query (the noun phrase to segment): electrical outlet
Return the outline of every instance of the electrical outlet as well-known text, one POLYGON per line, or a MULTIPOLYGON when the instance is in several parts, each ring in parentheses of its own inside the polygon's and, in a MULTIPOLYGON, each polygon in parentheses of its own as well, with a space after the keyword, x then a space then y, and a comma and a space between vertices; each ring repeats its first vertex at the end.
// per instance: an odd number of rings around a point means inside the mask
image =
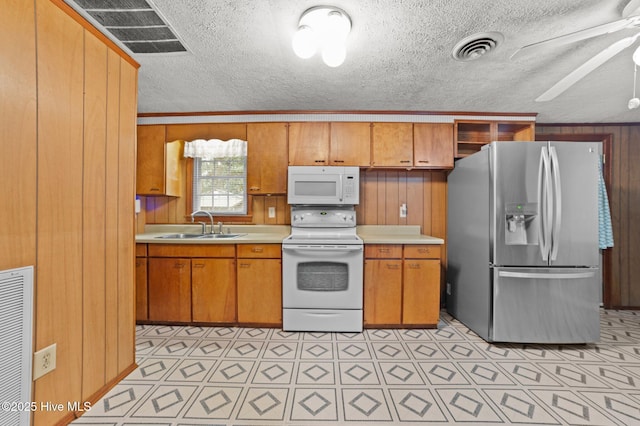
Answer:
POLYGON ((276 211, 275 207, 268 207, 268 217, 271 218, 275 218, 276 216, 276 211))
POLYGON ((33 366, 33 381, 52 371, 56 368, 56 350, 57 344, 53 344, 34 353, 33 366))
POLYGON ((400 217, 402 218, 406 218, 407 216, 407 205, 403 203, 400 207, 400 217))

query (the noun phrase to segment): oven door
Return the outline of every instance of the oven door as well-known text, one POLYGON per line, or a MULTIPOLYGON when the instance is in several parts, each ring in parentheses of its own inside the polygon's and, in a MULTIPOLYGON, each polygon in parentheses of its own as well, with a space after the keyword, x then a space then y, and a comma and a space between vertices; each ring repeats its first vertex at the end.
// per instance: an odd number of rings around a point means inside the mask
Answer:
POLYGON ((363 245, 329 245, 283 244, 283 308, 345 309, 362 309, 363 303, 363 245))

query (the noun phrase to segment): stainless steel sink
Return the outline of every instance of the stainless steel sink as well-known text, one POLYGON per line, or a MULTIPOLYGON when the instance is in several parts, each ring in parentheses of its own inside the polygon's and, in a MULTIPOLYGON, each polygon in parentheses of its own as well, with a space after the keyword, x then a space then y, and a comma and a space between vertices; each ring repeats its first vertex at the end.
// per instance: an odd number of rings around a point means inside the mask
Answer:
POLYGON ((162 239, 227 239, 234 238, 246 235, 247 234, 202 234, 178 233, 176 234, 169 234, 156 237, 162 239))
POLYGON ((167 239, 188 239, 199 238, 203 236, 204 235, 200 233, 196 234, 182 233, 179 233, 175 234, 169 234, 156 237, 156 238, 167 239))
POLYGON ((234 238, 246 235, 247 234, 204 234, 206 235, 201 235, 201 238, 206 239, 223 239, 234 238))

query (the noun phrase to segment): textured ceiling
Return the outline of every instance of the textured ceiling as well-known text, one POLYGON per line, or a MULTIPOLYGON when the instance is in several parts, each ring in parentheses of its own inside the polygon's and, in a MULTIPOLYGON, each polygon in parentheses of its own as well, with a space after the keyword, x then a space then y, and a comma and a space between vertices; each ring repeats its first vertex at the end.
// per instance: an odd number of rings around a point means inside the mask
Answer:
POLYGON ((325 2, 302 0, 148 0, 169 25, 188 49, 187 53, 157 55, 131 54, 140 63, 138 111, 144 113, 243 111, 252 110, 320 110, 324 111, 367 110, 473 112, 517 112, 538 113, 537 121, 545 123, 640 122, 640 109, 630 110, 626 107, 633 90, 633 63, 631 57, 639 41, 600 67, 552 101, 542 103, 533 101, 563 77, 590 58, 616 41, 639 32, 640 28, 628 29, 510 59, 519 47, 549 38, 620 19, 627 0, 340 0, 325 2), (291 48, 291 40, 302 12, 311 7, 324 4, 336 6, 350 14, 353 26, 348 42, 346 62, 338 68, 327 68, 318 56, 305 60, 297 58, 291 48), (462 39, 473 34, 490 31, 501 32, 505 39, 492 53, 469 63, 452 59, 452 48, 462 39))

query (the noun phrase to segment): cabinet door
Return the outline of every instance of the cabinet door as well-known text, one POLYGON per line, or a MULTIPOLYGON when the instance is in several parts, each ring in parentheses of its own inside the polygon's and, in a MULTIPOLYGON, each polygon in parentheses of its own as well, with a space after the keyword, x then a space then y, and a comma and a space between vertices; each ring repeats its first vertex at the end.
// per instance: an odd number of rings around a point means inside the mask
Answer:
POLYGON ((372 129, 372 165, 375 167, 409 167, 413 166, 413 127, 412 123, 374 123, 372 129))
POLYGON ((164 148, 165 140, 165 125, 143 125, 137 127, 137 167, 136 194, 155 195, 161 195, 165 193, 165 152, 164 148))
POLYGON ((453 124, 449 123, 414 123, 414 166, 418 167, 435 168, 452 168, 454 163, 453 154, 453 124))
POLYGON ((398 259, 366 259, 364 267, 364 324, 369 326, 376 325, 397 325, 401 323, 402 284, 402 260, 398 259))
POLYGON ((192 318, 193 322, 216 322, 231 323, 236 321, 236 304, 235 261, 231 259, 197 259, 191 259, 191 284, 192 318))
POLYGON ((405 259, 404 264, 404 276, 403 297, 402 324, 425 325, 436 325, 439 319, 440 301, 440 261, 431 259, 427 260, 423 259, 405 259))
POLYGON ((329 158, 329 145, 330 131, 329 123, 307 122, 302 123, 289 123, 289 165, 327 165, 329 158))
POLYGON ((147 257, 136 257, 136 264, 136 320, 148 320, 148 299, 147 276, 147 257))
POLYGON ((247 185, 249 194, 286 194, 287 176, 286 172, 288 161, 287 138, 287 128, 285 123, 248 123, 247 128, 248 151, 247 156, 247 185))
POLYGON ((267 324, 273 325, 282 323, 282 298, 281 259, 238 259, 237 267, 238 323, 267 324))
POLYGON ((148 292, 149 320, 191 322, 191 276, 190 259, 184 258, 148 258, 148 292))
POLYGON ((330 139, 330 164, 340 166, 370 166, 371 127, 370 123, 348 122, 335 122, 330 125, 331 134, 330 139))

